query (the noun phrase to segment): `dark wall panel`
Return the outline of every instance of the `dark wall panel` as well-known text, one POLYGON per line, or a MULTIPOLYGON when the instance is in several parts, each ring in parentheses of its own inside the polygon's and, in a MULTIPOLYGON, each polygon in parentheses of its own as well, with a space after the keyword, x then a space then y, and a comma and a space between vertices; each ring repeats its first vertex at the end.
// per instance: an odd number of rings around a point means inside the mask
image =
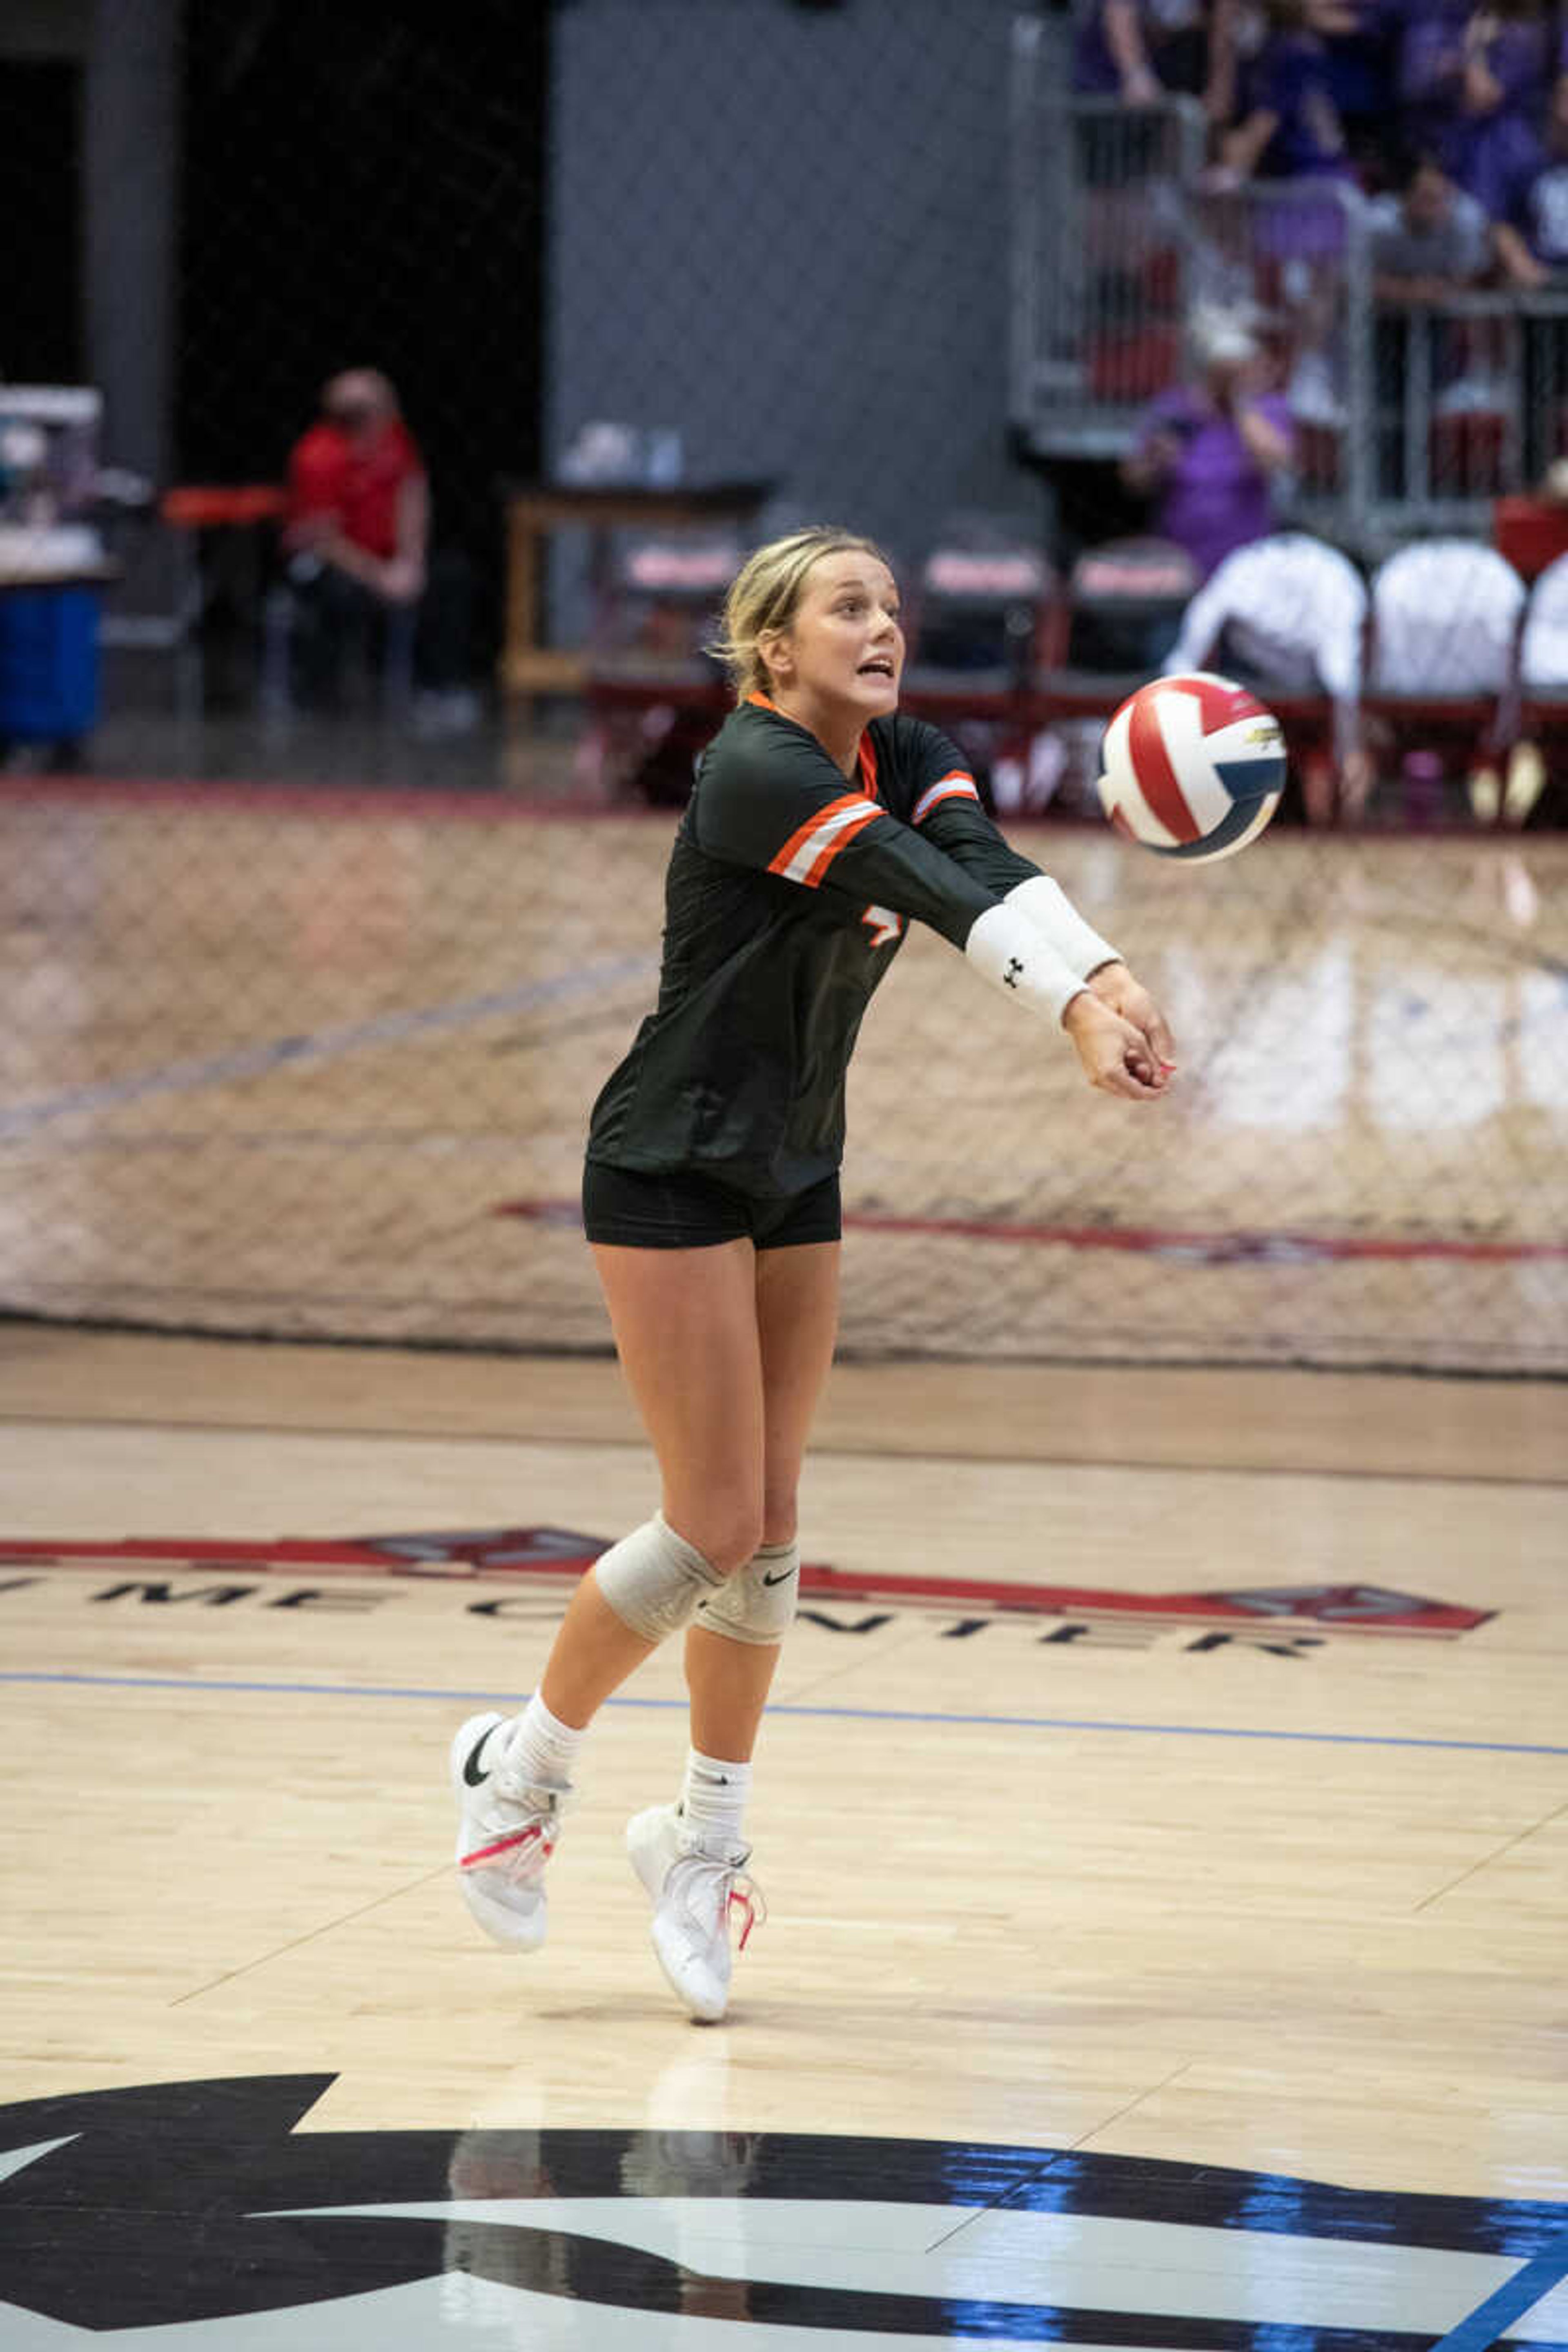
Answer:
POLYGON ((6 256, 0 331, 0 377, 26 382, 74 383, 81 380, 84 365, 81 293, 81 70, 72 62, 0 58, 0 232, 6 256))
POLYGON ((371 7, 357 0, 309 8, 259 0, 193 0, 186 16, 178 421, 179 468, 186 478, 266 478, 278 473, 328 373, 346 365, 378 365, 392 376, 432 469, 437 538, 494 558, 497 477, 535 469, 542 358, 540 170, 549 11, 507 0, 464 0, 461 6, 371 7))

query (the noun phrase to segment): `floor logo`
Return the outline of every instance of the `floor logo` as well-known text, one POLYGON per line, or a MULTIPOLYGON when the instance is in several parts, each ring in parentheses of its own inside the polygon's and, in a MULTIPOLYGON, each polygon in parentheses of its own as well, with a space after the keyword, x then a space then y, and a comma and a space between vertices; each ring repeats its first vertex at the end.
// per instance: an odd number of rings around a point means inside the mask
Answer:
POLYGON ((451 2352, 503 2343, 539 2352, 776 2352, 783 2343, 903 2352, 920 2339, 1121 2347, 1121 2352, 1433 2352, 1437 2346, 1560 2352, 1568 2337, 1568 2238, 1560 2204, 1354 2191, 1282 2176, 1063 2150, 838 2137, 614 2129, 296 2132, 332 2076, 202 2081, 55 2098, 0 2109, 0 2343, 55 2352, 132 2333, 140 2352, 300 2351, 451 2352))
MULTIPOLYGON (((1495 1612, 1367 1583, 1338 1581, 1281 1585, 1223 1585, 1199 1591, 1152 1593, 994 1579, 855 1571, 808 1562, 800 1570, 802 1616, 836 1632, 873 1633, 890 1621, 888 1613, 849 1622, 835 1612, 849 1606, 879 1613, 916 1610, 942 1615, 948 1638, 963 1638, 1000 1619, 1061 1620, 1053 1640, 1092 1642, 1101 1634, 1129 1647, 1174 1627, 1207 1628, 1210 1646, 1228 1638, 1308 1632, 1310 1647, 1329 1634, 1454 1638, 1488 1622, 1495 1612)), ((552 1526, 425 1531, 342 1539, 43 1541, 0 1538, 0 1591, 21 1589, 37 1570, 68 1568, 121 1572, 123 1579, 97 1598, 243 1600, 252 1588, 229 1580, 287 1575, 304 1580, 307 1592, 321 1579, 416 1579, 463 1582, 500 1578, 520 1589, 578 1578, 608 1546, 605 1538, 552 1526), (179 1595, 168 1579, 193 1573, 218 1581, 179 1595)))

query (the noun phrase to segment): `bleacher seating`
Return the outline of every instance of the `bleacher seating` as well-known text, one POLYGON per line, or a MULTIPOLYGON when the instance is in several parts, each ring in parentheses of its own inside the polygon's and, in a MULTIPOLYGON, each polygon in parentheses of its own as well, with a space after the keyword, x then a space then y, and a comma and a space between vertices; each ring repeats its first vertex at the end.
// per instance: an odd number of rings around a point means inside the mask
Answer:
POLYGON ((683 799, 689 783, 690 760, 730 704, 730 689, 721 667, 707 649, 727 587, 744 559, 744 546, 732 532, 687 531, 629 535, 616 546, 592 623, 585 656, 584 726, 579 754, 580 782, 594 797, 610 797, 634 789, 657 801, 683 799))

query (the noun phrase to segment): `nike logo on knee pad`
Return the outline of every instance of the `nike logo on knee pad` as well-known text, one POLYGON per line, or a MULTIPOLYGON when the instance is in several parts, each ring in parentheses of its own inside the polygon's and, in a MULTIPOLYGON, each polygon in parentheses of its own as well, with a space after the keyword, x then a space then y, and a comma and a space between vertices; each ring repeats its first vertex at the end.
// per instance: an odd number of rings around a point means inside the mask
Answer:
POLYGON ((782 1583, 796 1573, 795 1568, 792 1567, 775 1574, 763 1573, 760 1580, 763 1586, 772 1587, 782 1583))

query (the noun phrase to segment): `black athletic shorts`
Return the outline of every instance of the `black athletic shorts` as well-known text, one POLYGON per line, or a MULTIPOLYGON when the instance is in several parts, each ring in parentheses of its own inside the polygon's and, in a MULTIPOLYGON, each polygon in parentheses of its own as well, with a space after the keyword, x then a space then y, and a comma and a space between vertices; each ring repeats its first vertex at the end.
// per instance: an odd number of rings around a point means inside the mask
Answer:
POLYGON ((841 1234, 840 1187, 837 1172, 799 1193, 784 1198, 756 1196, 689 1170, 657 1174, 622 1170, 590 1160, 584 1166, 582 1201, 584 1228, 589 1241, 626 1246, 674 1249, 710 1246, 749 1236, 759 1250, 840 1240, 841 1234))

